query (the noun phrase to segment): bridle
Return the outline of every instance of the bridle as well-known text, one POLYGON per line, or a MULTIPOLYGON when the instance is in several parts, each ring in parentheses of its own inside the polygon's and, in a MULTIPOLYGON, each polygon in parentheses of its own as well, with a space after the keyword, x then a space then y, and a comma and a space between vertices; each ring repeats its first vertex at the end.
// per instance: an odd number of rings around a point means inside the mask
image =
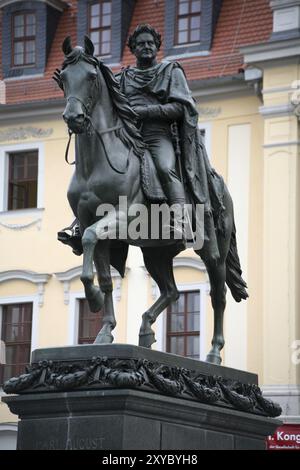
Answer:
MULTIPOLYGON (((80 98, 73 96, 69 96, 67 99, 67 103, 72 99, 79 101, 83 107, 85 114, 84 118, 88 123, 88 129, 87 131, 88 135, 92 135, 89 128, 92 128, 95 133, 100 141, 104 150, 105 156, 108 163, 111 168, 116 172, 120 174, 124 174, 127 172, 129 164, 129 157, 130 151, 128 154, 125 169, 121 170, 115 167, 112 163, 107 153, 106 148, 102 136, 103 134, 119 130, 123 128, 123 125, 118 125, 108 128, 101 130, 96 129, 91 118, 90 113, 91 106, 92 100, 90 97, 86 105, 80 98)), ((74 132, 68 127, 68 131, 69 137, 65 153, 65 161, 70 165, 76 164, 75 159, 73 162, 69 162, 68 158, 68 154, 72 136, 74 132)))

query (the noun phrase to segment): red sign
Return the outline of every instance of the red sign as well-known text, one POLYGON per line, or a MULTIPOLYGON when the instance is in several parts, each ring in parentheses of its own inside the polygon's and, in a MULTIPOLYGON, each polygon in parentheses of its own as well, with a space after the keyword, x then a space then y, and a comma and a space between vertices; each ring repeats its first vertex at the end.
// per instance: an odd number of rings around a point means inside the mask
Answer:
POLYGON ((286 424, 281 426, 276 429, 275 433, 267 438, 267 450, 300 450, 300 424, 294 425, 290 424, 286 424))

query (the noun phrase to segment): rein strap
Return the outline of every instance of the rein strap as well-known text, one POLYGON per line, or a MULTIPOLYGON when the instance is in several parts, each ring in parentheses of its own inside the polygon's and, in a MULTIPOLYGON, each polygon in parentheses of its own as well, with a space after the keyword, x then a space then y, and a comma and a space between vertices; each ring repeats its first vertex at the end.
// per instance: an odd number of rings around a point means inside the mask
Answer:
POLYGON ((68 159, 68 155, 71 139, 73 132, 68 128, 69 137, 65 153, 65 159, 66 163, 70 165, 74 165, 75 163, 75 159, 74 161, 70 163, 68 159))
MULTIPOLYGON (((69 137, 65 153, 65 159, 66 163, 70 165, 74 165, 76 163, 74 159, 74 161, 70 163, 68 159, 69 147, 70 147, 71 139, 73 133, 68 127, 68 131, 69 137)), ((111 127, 100 131, 94 128, 94 126, 92 126, 99 137, 104 134, 110 132, 118 130, 122 128, 124 126, 120 125, 116 125, 118 126, 111 127)))

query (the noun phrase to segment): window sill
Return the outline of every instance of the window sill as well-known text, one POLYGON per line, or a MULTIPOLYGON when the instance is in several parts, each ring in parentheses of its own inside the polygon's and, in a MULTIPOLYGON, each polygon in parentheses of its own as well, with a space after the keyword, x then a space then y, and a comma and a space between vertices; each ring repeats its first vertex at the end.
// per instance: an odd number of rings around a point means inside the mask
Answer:
POLYGON ((186 43, 178 44, 174 44, 173 48, 176 49, 182 49, 190 47, 199 47, 201 43, 201 41, 197 41, 199 42, 186 43))
POLYGON ((18 209, 14 210, 0 211, 0 219, 4 219, 2 220, 13 218, 33 216, 37 216, 42 215, 42 214, 45 209, 43 208, 30 208, 26 209, 18 209))
POLYGON ((44 76, 44 74, 45 68, 40 66, 39 67, 35 66, 34 67, 30 66, 26 67, 18 67, 18 68, 10 66, 11 67, 4 68, 3 72, 4 78, 5 80, 10 79, 23 79, 29 77, 35 77, 44 76))
POLYGON ((32 74, 17 76, 13 76, 4 78, 4 82, 18 81, 23 80, 28 80, 32 79, 43 78, 44 76, 44 74, 42 73, 35 73, 37 74, 32 74))
POLYGON ((178 52, 178 54, 176 50, 173 51, 175 52, 168 55, 169 56, 164 57, 164 60, 169 60, 184 59, 196 57, 203 57, 208 56, 210 55, 210 51, 184 52, 178 52))

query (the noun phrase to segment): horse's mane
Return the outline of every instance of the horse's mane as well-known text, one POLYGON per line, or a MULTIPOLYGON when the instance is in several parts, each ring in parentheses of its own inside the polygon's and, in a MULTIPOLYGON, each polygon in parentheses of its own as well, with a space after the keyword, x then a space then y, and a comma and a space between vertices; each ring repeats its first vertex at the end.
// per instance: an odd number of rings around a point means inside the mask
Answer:
POLYGON ((86 54, 83 48, 76 46, 68 55, 63 62, 62 69, 66 68, 68 65, 76 63, 80 60, 83 60, 93 65, 101 71, 106 84, 115 109, 123 124, 125 126, 115 132, 124 144, 130 148, 132 147, 134 152, 137 156, 142 157, 145 150, 145 145, 141 135, 137 127, 136 128, 137 117, 136 113, 131 109, 127 97, 121 92, 119 83, 116 79, 111 70, 104 63, 93 56, 86 54))

